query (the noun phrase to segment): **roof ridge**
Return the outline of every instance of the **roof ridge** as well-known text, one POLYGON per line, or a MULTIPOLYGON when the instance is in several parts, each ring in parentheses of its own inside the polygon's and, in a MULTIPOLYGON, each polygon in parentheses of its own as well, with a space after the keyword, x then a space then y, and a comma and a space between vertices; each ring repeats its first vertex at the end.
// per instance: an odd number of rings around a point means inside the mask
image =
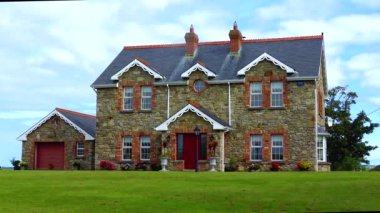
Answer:
MULTIPOLYGON (((243 40, 243 43, 267 42, 285 41, 302 40, 322 39, 324 35, 311 35, 309 36, 297 36, 287 37, 269 38, 265 38, 249 39, 243 40)), ((180 47, 185 46, 185 43, 174 43, 172 44, 160 44, 140 45, 124 46, 123 50, 141 49, 160 48, 165 48, 180 47)), ((199 41, 198 46, 212 45, 216 45, 229 44, 230 42, 229 40, 226 40, 222 41, 214 41, 200 42, 199 41)))
POLYGON ((59 107, 55 108, 56 110, 62 112, 66 112, 71 114, 87 117, 96 119, 95 118, 97 117, 89 114, 87 114, 74 111, 61 108, 57 108, 59 107))

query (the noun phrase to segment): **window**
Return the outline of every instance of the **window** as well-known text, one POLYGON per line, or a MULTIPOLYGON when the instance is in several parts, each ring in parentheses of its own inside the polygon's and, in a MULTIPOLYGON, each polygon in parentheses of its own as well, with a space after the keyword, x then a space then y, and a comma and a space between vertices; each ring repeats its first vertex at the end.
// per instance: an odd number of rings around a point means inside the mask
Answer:
POLYGON ((183 144, 183 134, 178 134, 177 137, 177 159, 179 160, 183 160, 183 147, 184 149, 183 144))
POLYGON ((251 160, 254 161, 261 161, 262 159, 262 136, 260 135, 251 135, 251 160))
POLYGON ((140 148, 141 146, 140 159, 143 160, 150 160, 150 137, 148 136, 141 136, 140 139, 140 148))
POLYGON ((131 87, 124 87, 124 110, 132 110, 133 104, 133 88, 131 87))
POLYGON ((194 83, 194 90, 197 92, 202 92, 205 88, 206 86, 204 81, 200 80, 196 80, 194 83))
POLYGON ((200 137, 200 154, 199 159, 202 160, 206 160, 207 158, 207 135, 205 134, 201 134, 200 137))
POLYGON ((253 107, 261 107, 262 105, 262 83, 260 82, 252 82, 250 85, 250 106, 253 107))
POLYGON ((150 86, 143 86, 142 88, 141 105, 141 109, 144 110, 151 110, 152 106, 152 87, 150 86))
POLYGON ((83 157, 84 155, 84 143, 77 143, 77 147, 76 151, 77 157, 83 157))
POLYGON ((322 136, 318 136, 317 145, 317 153, 318 161, 323 162, 325 162, 327 160, 326 157, 326 142, 325 137, 322 136))
POLYGON ((283 160, 283 136, 281 135, 272 135, 271 139, 272 145, 272 160, 275 161, 279 161, 283 160))
POLYGON ((283 82, 279 81, 274 81, 276 82, 271 82, 271 106, 274 107, 282 107, 283 105, 283 82))
POLYGON ((127 136, 123 137, 123 143, 122 152, 123 160, 132 160, 132 137, 130 136, 127 136))

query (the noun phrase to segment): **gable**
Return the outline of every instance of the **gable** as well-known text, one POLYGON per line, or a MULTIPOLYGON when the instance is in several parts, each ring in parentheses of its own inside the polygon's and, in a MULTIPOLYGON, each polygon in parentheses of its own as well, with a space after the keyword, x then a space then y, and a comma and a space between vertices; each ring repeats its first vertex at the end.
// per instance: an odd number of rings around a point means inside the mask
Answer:
POLYGON ((210 78, 211 77, 216 77, 216 74, 211 71, 205 67, 198 63, 196 63, 196 64, 181 74, 181 77, 184 78, 188 78, 192 72, 197 71, 197 70, 203 72, 206 76, 210 78))
POLYGON ((94 135, 92 135, 87 131, 86 131, 78 125, 65 116, 63 113, 59 112, 59 110, 55 109, 42 119, 34 125, 16 139, 22 141, 23 141, 27 140, 27 136, 38 128, 42 125, 49 121, 52 117, 56 116, 58 117, 71 126, 85 136, 85 140, 95 140, 95 139, 94 135))
POLYGON ((211 124, 214 130, 229 130, 230 128, 227 123, 224 122, 215 116, 206 111, 194 106, 190 104, 189 104, 183 108, 176 113, 165 121, 155 128, 156 131, 167 131, 170 124, 174 122, 183 115, 183 114, 187 112, 191 112, 195 113, 195 114, 211 124))
POLYGON ((266 60, 271 62, 275 65, 280 67, 280 68, 284 70, 288 73, 292 74, 297 72, 292 68, 288 66, 272 56, 265 52, 262 54, 244 67, 237 72, 237 75, 245 75, 245 72, 249 71, 252 67, 256 66, 259 62, 266 60))
POLYGON ((143 71, 147 72, 148 74, 152 76, 156 79, 163 79, 164 77, 156 71, 146 65, 139 60, 138 59, 134 59, 134 60, 124 67, 117 72, 113 75, 112 75, 110 79, 113 80, 119 80, 119 77, 126 72, 128 72, 132 67, 136 66, 140 67, 143 71))

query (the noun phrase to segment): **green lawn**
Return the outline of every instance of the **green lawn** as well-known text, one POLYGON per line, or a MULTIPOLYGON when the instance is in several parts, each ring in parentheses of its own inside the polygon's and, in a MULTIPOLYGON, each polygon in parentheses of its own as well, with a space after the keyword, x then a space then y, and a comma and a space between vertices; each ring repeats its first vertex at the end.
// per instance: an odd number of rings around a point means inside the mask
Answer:
POLYGON ((258 212, 294 212, 317 211, 367 211, 380 210, 380 172, 334 172, 326 173, 304 172, 218 173, 203 172, 199 173, 189 172, 133 172, 111 171, 11 171, 1 170, 0 175, 0 212, 127 212, 258 212))

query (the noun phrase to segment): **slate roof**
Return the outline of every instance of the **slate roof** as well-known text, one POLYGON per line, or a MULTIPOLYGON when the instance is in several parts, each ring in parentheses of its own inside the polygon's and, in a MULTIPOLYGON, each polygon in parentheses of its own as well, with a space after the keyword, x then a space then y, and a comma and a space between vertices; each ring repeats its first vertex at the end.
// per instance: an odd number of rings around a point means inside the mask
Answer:
POLYGON ((183 81, 180 75, 199 61, 208 69, 217 75, 215 78, 211 78, 210 81, 243 79, 245 76, 238 76, 237 72, 265 52, 298 72, 287 76, 290 77, 318 77, 323 47, 323 35, 317 36, 309 36, 284 38, 243 40, 241 51, 238 55, 230 54, 230 46, 229 41, 209 42, 199 42, 197 52, 194 57, 185 56, 185 44, 154 45, 140 46, 126 46, 95 81, 92 86, 112 84, 116 82, 111 80, 111 76, 119 71, 135 59, 141 59, 150 65, 149 66, 166 77, 159 82, 174 82, 183 81))
POLYGON ((57 112, 58 111, 65 116, 65 117, 78 126, 93 137, 95 138, 96 126, 96 117, 91 115, 77 112, 59 108, 56 108, 57 112))

